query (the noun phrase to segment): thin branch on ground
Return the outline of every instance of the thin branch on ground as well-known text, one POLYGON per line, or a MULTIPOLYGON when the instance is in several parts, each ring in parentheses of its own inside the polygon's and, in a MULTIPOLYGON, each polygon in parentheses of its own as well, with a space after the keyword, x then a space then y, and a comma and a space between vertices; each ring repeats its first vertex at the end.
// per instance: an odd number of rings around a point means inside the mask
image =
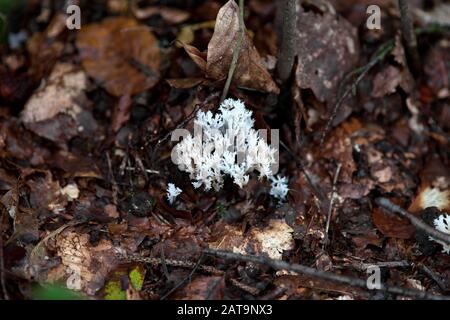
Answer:
MULTIPOLYGON (((135 254, 127 257, 122 257, 123 260, 135 262, 140 262, 150 264, 153 266, 161 266, 163 262, 161 258, 151 257, 143 257, 139 255, 135 254)), ((193 269, 197 263, 186 260, 164 259, 167 266, 177 267, 184 268, 193 269)), ((223 271, 211 266, 205 265, 198 265, 197 270, 214 275, 222 275, 226 274, 223 271)))
POLYGON ((4 255, 3 244, 4 246, 3 239, 3 227, 4 213, 7 212, 6 207, 2 204, 0 204, 1 208, 0 221, 0 281, 3 299, 6 300, 10 300, 10 299, 6 286, 4 267, 4 255))
POLYGON ((395 213, 404 218, 408 219, 415 228, 422 231, 436 239, 444 242, 450 245, 450 234, 443 233, 427 224, 420 219, 410 213, 399 206, 393 203, 389 200, 385 198, 380 197, 375 199, 375 202, 381 207, 389 212, 395 213))
POLYGON ((371 61, 363 67, 357 69, 359 76, 355 80, 345 91, 340 97, 334 106, 332 112, 322 133, 320 140, 320 148, 322 148, 326 137, 330 130, 333 122, 336 117, 339 110, 343 103, 352 92, 354 92, 359 84, 369 72, 375 66, 380 62, 383 61, 386 56, 394 47, 394 41, 388 41, 380 47, 375 56, 371 61))
POLYGON ((325 240, 323 244, 323 249, 327 245, 329 241, 328 234, 331 220, 332 212, 334 207, 334 203, 336 198, 337 192, 336 187, 340 172, 342 167, 342 163, 339 163, 336 170, 333 181, 331 198, 330 198, 328 210, 326 226, 325 231, 325 240))
MULTIPOLYGON (((359 84, 373 67, 384 60, 385 57, 395 48, 395 43, 392 39, 384 43, 383 43, 375 53, 369 63, 362 67, 358 68, 347 75, 342 83, 348 82, 346 80, 357 74, 360 74, 353 83, 345 91, 339 98, 337 102, 334 106, 332 112, 323 132, 320 141, 320 147, 322 148, 326 137, 330 130, 333 122, 339 110, 343 103, 352 92, 356 91, 357 87, 359 84)), ((444 33, 449 31, 449 29, 441 26, 432 25, 424 28, 418 28, 414 30, 414 34, 417 35, 439 33, 444 33)))
POLYGON ((448 290, 447 286, 444 283, 440 277, 432 270, 422 263, 419 265, 420 270, 432 279, 439 287, 443 292, 447 292, 448 290))
POLYGON ((239 36, 235 47, 233 51, 232 61, 231 62, 227 78, 222 94, 221 99, 221 103, 227 97, 230 86, 233 79, 234 73, 237 66, 238 61, 245 33, 244 16, 244 0, 239 0, 239 12, 240 10, 239 19, 239 36))
MULTIPOLYGON (((281 260, 275 260, 262 256, 244 255, 226 251, 211 249, 205 249, 204 253, 215 257, 227 260, 234 260, 246 262, 250 262, 256 264, 268 266, 276 270, 285 270, 302 274, 338 283, 370 290, 367 286, 367 281, 362 279, 350 277, 315 269, 307 266, 296 264, 291 264, 281 260)), ((429 293, 429 292, 406 288, 395 286, 391 286, 384 284, 380 284, 380 288, 372 289, 372 291, 377 291, 384 292, 396 295, 407 296, 418 299, 441 300, 450 300, 450 296, 440 296, 429 293)))
POLYGON ((260 294, 260 290, 256 288, 243 283, 235 279, 230 279, 229 282, 233 285, 241 290, 246 292, 254 296, 258 296, 260 294))

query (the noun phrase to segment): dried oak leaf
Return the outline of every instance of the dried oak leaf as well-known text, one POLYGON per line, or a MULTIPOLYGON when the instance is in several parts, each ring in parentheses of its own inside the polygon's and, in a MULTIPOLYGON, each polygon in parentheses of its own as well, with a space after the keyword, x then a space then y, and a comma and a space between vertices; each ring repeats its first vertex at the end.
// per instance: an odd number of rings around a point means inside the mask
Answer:
POLYGON ((21 115, 21 119, 27 128, 39 135, 55 142, 63 143, 81 133, 91 135, 96 129, 96 123, 90 111, 85 108, 89 103, 85 94, 88 84, 88 78, 84 71, 78 70, 74 65, 66 63, 60 63, 55 66, 44 87, 37 90, 27 102, 21 115))
MULTIPOLYGON (((192 47, 188 47, 187 51, 194 61, 201 69, 206 71, 206 77, 216 80, 223 80, 227 77, 235 48, 240 35, 239 16, 239 8, 234 0, 230 0, 220 9, 217 17, 213 36, 208 45, 207 57, 206 61, 202 60, 199 52, 192 53, 192 47)), ((234 82, 237 86, 264 92, 279 93, 279 89, 266 69, 263 65, 261 58, 248 35, 245 31, 242 43, 238 61, 233 78, 234 82)))
POLYGON ((215 241, 209 243, 210 247, 223 250, 229 250, 237 253, 246 254, 260 254, 264 253, 273 259, 281 260, 282 258, 283 251, 293 249, 294 245, 293 234, 294 230, 283 220, 271 219, 266 227, 255 227, 250 229, 246 235, 243 234, 242 230, 234 226, 228 225, 223 226, 222 224, 215 226, 220 230, 215 237, 215 241))
POLYGON ((120 17, 106 19, 100 23, 91 24, 83 27, 78 34, 76 42, 82 60, 82 64, 88 74, 102 84, 108 92, 115 96, 121 96, 127 94, 132 95, 143 92, 153 87, 160 80, 160 52, 157 40, 153 34, 144 26, 132 19, 120 17))
POLYGON ((60 280, 65 279, 67 287, 72 290, 83 291, 90 295, 94 295, 98 290, 102 288, 106 277, 118 264, 117 253, 121 252, 120 248, 114 246, 109 240, 101 239, 98 244, 94 246, 90 242, 88 234, 81 234, 71 230, 67 230, 57 235, 55 244, 57 256, 61 258, 61 263, 64 268, 62 273, 60 268, 56 268, 47 275, 53 280, 60 280))
POLYGON ((336 16, 327 12, 322 14, 316 13, 312 11, 306 11, 300 7, 297 23, 298 36, 297 37, 297 45, 298 63, 295 75, 297 85, 303 89, 311 89, 319 100, 323 102, 327 102, 328 106, 335 102, 338 89, 341 82, 345 75, 357 66, 359 58, 359 47, 357 31, 350 23, 340 16, 336 16))

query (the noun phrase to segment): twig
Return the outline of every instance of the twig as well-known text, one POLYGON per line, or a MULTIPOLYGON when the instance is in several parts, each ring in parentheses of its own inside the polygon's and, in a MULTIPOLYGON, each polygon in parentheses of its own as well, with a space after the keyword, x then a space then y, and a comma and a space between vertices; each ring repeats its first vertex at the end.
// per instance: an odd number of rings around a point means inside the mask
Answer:
POLYGON ((402 261, 391 261, 372 263, 362 263, 357 266, 361 269, 359 270, 365 270, 369 267, 373 266, 389 268, 398 268, 398 267, 402 268, 409 267, 411 264, 404 260, 400 260, 402 261))
POLYGON ((230 283, 236 287, 254 296, 258 296, 260 292, 260 290, 258 289, 243 283, 235 279, 229 279, 230 283))
POLYGON ((336 191, 336 186, 342 165, 340 162, 337 167, 333 181, 332 192, 329 204, 327 219, 325 231, 326 241, 324 241, 323 246, 324 248, 326 245, 329 241, 328 236, 329 228, 331 220, 331 217, 337 192, 336 191))
POLYGON ((436 239, 444 242, 450 245, 450 235, 442 232, 430 226, 421 220, 399 206, 393 203, 389 200, 385 198, 375 198, 375 201, 378 205, 386 210, 397 214, 404 218, 408 219, 411 223, 417 229, 422 231, 436 239))
POLYGON ((157 170, 145 169, 144 170, 133 167, 126 167, 125 170, 130 171, 136 171, 140 170, 145 172, 149 174, 161 174, 161 172, 157 170))
MULTIPOLYGON (((163 262, 161 258, 149 257, 144 257, 137 255, 133 255, 126 257, 120 257, 127 261, 139 262, 146 263, 150 264, 154 266, 160 266, 163 262)), ((166 265, 176 267, 193 269, 197 263, 186 260, 182 261, 173 259, 165 259, 166 265)), ((200 265, 196 268, 200 271, 215 275, 224 275, 223 271, 211 266, 205 265, 200 265)))
POLYGON ((413 23, 407 0, 398 0, 398 2, 401 18, 401 25, 402 31, 403 41, 406 47, 407 56, 408 56, 412 71, 416 74, 420 71, 420 60, 418 51, 417 40, 416 35, 414 31, 413 23))
MULTIPOLYGON (((303 274, 318 278, 356 287, 359 287, 368 290, 367 283, 366 281, 358 278, 349 277, 319 270, 307 266, 296 264, 291 264, 281 260, 275 260, 262 256, 243 255, 227 251, 209 249, 205 249, 203 253, 219 258, 229 260, 236 260, 269 266, 276 270, 285 270, 303 274)), ((372 289, 397 295, 408 296, 419 299, 442 300, 450 300, 450 296, 442 296, 434 295, 424 291, 380 284, 380 289, 372 289)))
POLYGON ((441 278, 433 271, 425 265, 421 263, 420 265, 419 263, 419 268, 434 281, 436 282, 436 283, 443 292, 449 291, 448 290, 446 286, 443 282, 441 278))
POLYGON ((5 300, 10 300, 10 299, 6 286, 4 268, 4 261, 3 240, 3 226, 4 212, 6 212, 6 207, 2 204, 0 204, 1 208, 0 223, 0 278, 2 293, 2 295, 5 300))
POLYGON ((297 17, 296 6, 297 0, 284 0, 283 7, 283 18, 281 36, 281 42, 279 56, 276 69, 278 77, 283 83, 289 78, 291 74, 295 56, 296 42, 296 29, 297 17))
POLYGON ((185 278, 176 285, 168 292, 162 296, 160 300, 164 300, 174 292, 187 283, 191 281, 192 277, 197 270, 200 266, 203 259, 203 253, 202 253, 199 258, 194 267, 187 277, 185 278))
POLYGON ((331 126, 341 106, 348 96, 356 89, 359 84, 372 68, 384 59, 389 52, 394 48, 394 41, 388 41, 380 47, 375 56, 370 62, 363 67, 357 69, 360 73, 354 82, 349 86, 338 100, 335 105, 320 138, 320 148, 322 148, 326 137, 331 129, 331 126))
MULTIPOLYGON (((348 96, 352 91, 356 90, 358 85, 365 76, 375 65, 384 60, 385 57, 392 51, 395 46, 395 42, 391 39, 381 45, 374 55, 374 57, 368 64, 353 71, 346 76, 343 83, 347 82, 345 80, 351 76, 360 73, 360 75, 355 81, 344 93, 338 100, 333 109, 329 119, 323 132, 320 141, 320 147, 322 148, 324 141, 330 130, 332 124, 342 104, 348 96)), ((434 25, 423 28, 418 28, 414 30, 414 34, 420 35, 429 33, 431 34, 435 33, 448 32, 448 28, 443 27, 434 25)))
POLYGON ((229 70, 227 78, 222 94, 221 98, 221 102, 225 99, 228 94, 229 88, 231 84, 238 61, 245 32, 244 17, 244 0, 239 0, 239 12, 240 10, 239 19, 239 29, 240 33, 235 47, 233 53, 232 59, 229 70))
POLYGON ((166 279, 170 279, 169 274, 166 262, 164 250, 164 248, 162 245, 161 250, 161 263, 164 275, 165 275, 166 279))

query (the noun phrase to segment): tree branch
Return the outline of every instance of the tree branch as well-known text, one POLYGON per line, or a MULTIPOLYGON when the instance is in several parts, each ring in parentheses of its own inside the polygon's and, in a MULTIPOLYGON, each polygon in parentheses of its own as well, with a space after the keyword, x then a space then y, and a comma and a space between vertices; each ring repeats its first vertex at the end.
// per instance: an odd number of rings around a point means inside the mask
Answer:
MULTIPOLYGON (((285 270, 303 274, 318 278, 356 287, 359 287, 368 290, 367 283, 365 280, 340 275, 315 269, 307 266, 296 264, 290 264, 281 260, 275 260, 262 256, 243 255, 227 251, 209 249, 205 249, 203 253, 219 258, 229 260, 236 260, 269 266, 276 270, 285 270)), ((422 291, 400 287, 381 284, 380 289, 372 289, 375 291, 387 292, 392 294, 412 297, 418 299, 441 300, 450 300, 450 296, 440 296, 431 294, 425 291, 422 291)))
POLYGON ((296 6, 297 0, 284 0, 283 7, 283 17, 281 35, 281 39, 280 50, 277 65, 277 74, 279 79, 284 82, 289 78, 291 74, 295 56, 296 42, 296 31, 297 17, 296 6))
POLYGON ((410 9, 409 11, 408 0, 398 0, 398 3, 401 16, 401 24, 403 40, 404 44, 406 47, 406 52, 409 59, 410 65, 412 70, 416 75, 420 70, 420 60, 418 50, 416 34, 415 34, 410 9))
POLYGON ((375 201, 378 205, 386 210, 397 214, 404 218, 408 219, 411 223, 417 229, 422 231, 436 239, 444 242, 450 245, 450 235, 442 232, 430 226, 423 221, 397 205, 392 203, 391 201, 385 198, 376 198, 375 201))

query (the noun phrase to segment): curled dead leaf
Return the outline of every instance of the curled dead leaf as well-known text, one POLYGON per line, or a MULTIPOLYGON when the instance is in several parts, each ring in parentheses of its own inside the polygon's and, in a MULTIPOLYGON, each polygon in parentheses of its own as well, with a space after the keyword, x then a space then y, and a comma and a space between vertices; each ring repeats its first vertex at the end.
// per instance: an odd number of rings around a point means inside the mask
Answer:
MULTIPOLYGON (((224 80, 227 78, 236 44, 240 36, 239 17, 239 8, 234 0, 230 0, 220 9, 217 17, 213 36, 208 45, 207 58, 203 59, 200 52, 191 46, 184 45, 185 49, 197 65, 206 72, 206 77, 216 80, 224 80)), ((264 92, 279 93, 279 89, 269 73, 263 65, 262 60, 246 31, 242 41, 240 53, 233 79, 236 86, 264 92)))

